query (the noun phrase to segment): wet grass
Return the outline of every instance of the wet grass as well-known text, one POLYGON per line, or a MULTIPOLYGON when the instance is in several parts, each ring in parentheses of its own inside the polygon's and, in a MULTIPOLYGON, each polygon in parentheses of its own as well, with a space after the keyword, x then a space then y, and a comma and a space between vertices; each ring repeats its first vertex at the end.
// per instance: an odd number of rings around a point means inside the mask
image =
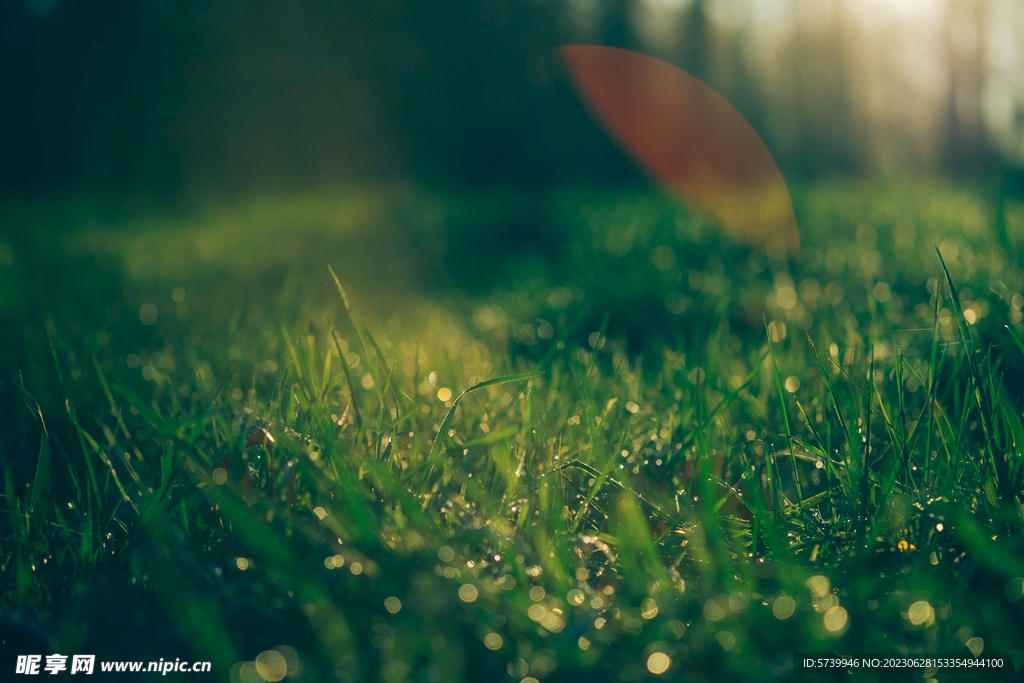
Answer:
POLYGON ((799 259, 725 241, 710 224, 656 195, 561 191, 520 203, 505 195, 446 199, 402 189, 282 197, 156 214, 48 206, 11 207, 0 245, 3 403, 0 599, 5 668, 16 654, 95 653, 102 659, 206 659, 220 681, 273 680, 271 649, 283 653, 293 680, 387 681, 712 679, 768 680, 793 676, 793 652, 1022 654, 1021 381, 1024 375, 1023 277, 1015 250, 1024 229, 1024 208, 1012 202, 996 213, 985 192, 933 182, 825 183, 795 193, 805 246, 799 259), (507 224, 511 205, 526 239, 485 234, 507 224))

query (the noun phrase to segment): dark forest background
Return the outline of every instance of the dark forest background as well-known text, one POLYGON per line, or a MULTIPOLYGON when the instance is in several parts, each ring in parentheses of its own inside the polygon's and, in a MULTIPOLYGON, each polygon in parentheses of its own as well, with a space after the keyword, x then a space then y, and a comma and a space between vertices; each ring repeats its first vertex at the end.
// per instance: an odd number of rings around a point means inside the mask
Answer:
POLYGON ((752 122, 789 176, 902 170, 988 175, 1019 163, 1012 144, 1024 128, 1024 106, 1015 100, 1007 129, 993 133, 983 107, 987 78, 994 82, 982 29, 992 24, 998 0, 946 3, 938 36, 940 62, 930 67, 945 80, 909 106, 900 100, 901 82, 924 78, 886 59, 887 31, 899 31, 899 21, 879 22, 857 33, 842 1, 789 2, 803 12, 773 25, 753 12, 755 3, 657 0, 454 0, 443 4, 386 0, 371 3, 274 0, 246 3, 153 0, 74 3, 57 0, 9 0, 2 4, 2 135, 0 193, 8 198, 71 189, 161 195, 313 187, 343 182, 401 178, 431 185, 467 187, 633 182, 640 176, 594 125, 572 91, 552 49, 561 44, 583 42, 629 47, 661 56, 718 88, 752 122), (830 11, 824 20, 804 10, 811 5, 830 11), (974 26, 974 43, 961 37, 965 26, 974 26))

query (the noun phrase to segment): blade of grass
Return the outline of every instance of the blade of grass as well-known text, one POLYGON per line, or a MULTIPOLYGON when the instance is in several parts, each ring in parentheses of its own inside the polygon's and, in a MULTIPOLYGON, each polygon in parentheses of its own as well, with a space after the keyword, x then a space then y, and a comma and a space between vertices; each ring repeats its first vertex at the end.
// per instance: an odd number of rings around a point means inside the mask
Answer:
POLYGON ((50 446, 50 438, 41 408, 35 398, 23 386, 19 386, 23 400, 28 408, 39 421, 42 428, 39 452, 28 504, 28 535, 36 535, 43 526, 50 501, 50 492, 52 488, 50 446))
POLYGON ((770 354, 766 351, 760 358, 741 385, 728 394, 711 412, 703 422, 681 442, 683 446, 678 450, 685 451, 693 442, 706 429, 740 396, 741 392, 747 388, 756 377, 760 370, 764 362, 770 354))
POLYGON ((351 323, 356 333, 360 348, 360 352, 366 363, 367 372, 371 374, 375 386, 381 386, 376 377, 373 377, 372 367, 367 349, 365 337, 362 328, 356 320, 353 311, 346 293, 340 281, 332 267, 328 264, 328 269, 334 281, 343 301, 344 307, 351 323))
POLYGON ((1009 503, 1016 500, 1016 483, 1011 481, 1008 464, 1002 457, 1001 452, 997 455, 994 445, 993 412, 974 357, 974 347, 973 338, 969 332, 957 292, 948 269, 937 246, 935 248, 944 272, 957 319, 958 329, 966 354, 975 396, 979 408, 985 440, 985 444, 996 480, 1002 494, 1003 500, 1009 503))
POLYGON ((793 438, 784 396, 782 382, 778 371, 776 358, 771 338, 771 332, 765 318, 765 328, 774 381, 775 386, 782 412, 783 423, 791 457, 794 482, 797 494, 798 501, 803 499, 802 488, 795 458, 793 455, 793 438))
POLYGON ((362 416, 359 408, 357 396, 354 387, 348 362, 342 350, 341 341, 333 326, 330 326, 330 331, 333 336, 341 357, 343 369, 350 393, 350 400, 356 420, 357 427, 362 427, 362 416))
POLYGON ((470 393, 488 387, 508 383, 531 379, 544 373, 542 371, 529 372, 502 376, 481 382, 465 390, 457 397, 443 420, 432 445, 429 457, 432 461, 439 455, 441 448, 455 414, 456 409, 463 398, 470 393))

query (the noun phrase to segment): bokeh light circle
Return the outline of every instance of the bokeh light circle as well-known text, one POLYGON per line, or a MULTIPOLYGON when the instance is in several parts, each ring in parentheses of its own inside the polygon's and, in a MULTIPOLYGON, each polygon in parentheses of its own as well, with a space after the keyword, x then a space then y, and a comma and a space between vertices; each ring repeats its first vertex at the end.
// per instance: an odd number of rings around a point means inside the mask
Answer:
POLYGON ((838 606, 834 606, 827 611, 824 616, 824 624, 827 630, 834 633, 838 632, 844 629, 848 622, 848 614, 844 607, 838 606))
POLYGON ((656 652, 651 654, 647 661, 647 667, 650 672, 657 675, 665 673, 671 665, 671 658, 665 654, 660 652, 656 652))
POLYGON ((775 600, 772 606, 773 615, 778 619, 783 621, 789 619, 794 613, 796 609, 796 602, 792 597, 784 595, 775 600))
POLYGON ((268 650, 260 653, 254 662, 256 671, 263 680, 275 683, 283 679, 287 674, 287 662, 284 656, 279 652, 272 650, 268 650))

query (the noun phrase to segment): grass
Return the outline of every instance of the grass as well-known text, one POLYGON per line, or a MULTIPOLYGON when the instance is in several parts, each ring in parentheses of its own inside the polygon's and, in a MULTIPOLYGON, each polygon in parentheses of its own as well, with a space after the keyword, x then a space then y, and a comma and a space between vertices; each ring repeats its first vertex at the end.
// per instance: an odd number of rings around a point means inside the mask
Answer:
POLYGON ((441 198, 404 187, 296 195, 156 212, 57 202, 7 207, 0 248, 3 505, 0 520, 0 644, 8 667, 16 654, 95 653, 101 659, 209 659, 215 680, 272 681, 273 647, 287 659, 290 680, 387 681, 712 679, 764 680, 793 674, 793 653, 1000 653, 1020 663, 1024 585, 1021 495, 1022 276, 1013 241, 1024 232, 1024 207, 1008 203, 1001 235, 984 191, 930 181, 836 182, 796 190, 804 247, 799 261, 726 241, 708 222, 649 192, 609 195, 570 188, 524 201, 506 194, 441 198), (500 230, 534 230, 525 247, 500 230))

